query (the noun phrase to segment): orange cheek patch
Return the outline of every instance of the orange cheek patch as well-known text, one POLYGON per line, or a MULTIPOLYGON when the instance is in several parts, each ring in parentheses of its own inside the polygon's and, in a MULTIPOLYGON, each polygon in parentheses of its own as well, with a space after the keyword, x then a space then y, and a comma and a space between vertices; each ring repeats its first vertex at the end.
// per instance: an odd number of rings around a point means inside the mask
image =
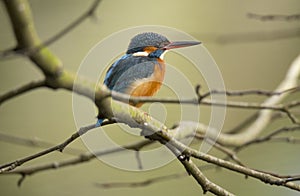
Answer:
POLYGON ((158 49, 158 48, 151 46, 147 46, 149 47, 146 47, 145 46, 144 51, 150 54, 151 53, 158 49))

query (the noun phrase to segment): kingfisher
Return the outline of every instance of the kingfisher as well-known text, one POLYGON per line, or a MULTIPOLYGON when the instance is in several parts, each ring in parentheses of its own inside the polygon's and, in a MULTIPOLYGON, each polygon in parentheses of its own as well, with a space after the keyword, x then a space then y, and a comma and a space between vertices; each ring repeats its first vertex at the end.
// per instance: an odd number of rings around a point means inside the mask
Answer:
MULTIPOLYGON (((164 79, 166 66, 163 59, 166 52, 171 49, 186 47, 200 44, 202 42, 194 41, 179 41, 171 42, 164 36, 160 34, 152 32, 139 33, 131 39, 126 54, 117 60, 109 67, 104 80, 104 84, 112 91, 127 94, 131 96, 153 96, 160 88, 164 79)), ((104 119, 98 116, 97 126, 101 126, 104 119)), ((128 103, 136 107, 141 107, 143 103, 128 103)))

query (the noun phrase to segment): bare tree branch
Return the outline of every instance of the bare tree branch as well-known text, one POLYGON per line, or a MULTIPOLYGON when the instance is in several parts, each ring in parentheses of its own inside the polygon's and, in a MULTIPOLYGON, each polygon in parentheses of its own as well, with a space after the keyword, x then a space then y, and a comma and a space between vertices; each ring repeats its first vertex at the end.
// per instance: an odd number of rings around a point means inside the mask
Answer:
POLYGON ((102 188, 118 188, 137 187, 142 187, 147 186, 164 181, 173 180, 179 178, 186 177, 188 176, 186 172, 184 173, 172 174, 168 175, 160 176, 148 179, 143 181, 129 182, 113 182, 99 183, 95 183, 96 186, 102 188))
MULTIPOLYGON (((212 182, 205 176, 199 168, 195 165, 191 159, 183 154, 182 155, 178 148, 179 147, 175 147, 174 143, 170 142, 171 141, 175 141, 174 139, 162 137, 162 138, 158 140, 167 147, 168 147, 171 152, 175 155, 185 168, 188 174, 194 177, 194 178, 202 188, 204 194, 209 191, 210 192, 215 194, 216 195, 229 196, 234 195, 223 188, 212 182), (170 140, 168 142, 168 139, 172 139, 170 140)), ((153 135, 149 137, 155 139, 157 137, 153 135)), ((165 135, 163 134, 157 134, 159 137, 165 135)), ((164 136, 168 137, 167 135, 164 136)))
MULTIPOLYGON (((148 186, 165 181, 166 181, 179 179, 190 176, 186 172, 182 173, 177 173, 165 175, 160 175, 162 176, 155 177, 140 181, 128 182, 113 182, 95 183, 95 184, 97 187, 106 189, 111 188, 118 188, 137 187, 141 187, 148 186)), ((215 168, 215 166, 207 165, 203 165, 198 168, 202 171, 215 168)))
POLYGON ((189 151, 192 149, 188 149, 187 148, 185 152, 189 154, 193 157, 206 161, 213 164, 221 166, 222 168, 226 168, 230 170, 238 172, 245 175, 253 177, 259 179, 264 182, 271 185, 275 185, 287 187, 294 190, 300 191, 300 185, 293 183, 287 182, 285 181, 289 179, 284 179, 273 176, 272 175, 261 172, 256 171, 236 164, 231 163, 227 161, 213 157, 209 155, 201 153, 202 152, 194 151, 195 150, 189 151))
POLYGON ((223 188, 210 181, 201 171, 191 160, 183 160, 181 161, 184 166, 189 174, 191 174, 197 181, 201 186, 204 194, 208 191, 214 194, 219 195, 233 196, 234 194, 231 193, 227 191, 223 188))
MULTIPOLYGON (((168 143, 167 147, 168 146, 172 146, 172 150, 177 149, 176 151, 181 152, 180 151, 184 152, 185 156, 190 156, 215 164, 219 166, 251 176, 259 179, 265 182, 270 184, 274 184, 288 187, 293 189, 300 190, 300 185, 299 187, 293 183, 289 182, 285 184, 284 179, 276 178, 272 176, 243 167, 217 158, 210 155, 204 154, 192 149, 173 139, 170 135, 170 131, 168 131, 164 125, 149 116, 145 116, 145 114, 136 108, 124 104, 123 106, 126 106, 127 110, 124 109, 124 111, 120 113, 116 112, 116 116, 119 120, 119 123, 123 121, 128 122, 127 118, 132 119, 132 114, 134 111, 136 112, 133 118, 136 119, 129 124, 130 126, 142 128, 144 130, 148 130, 159 137, 153 137, 151 138, 159 141, 163 143, 168 143)), ((187 165, 186 168, 193 169, 193 165, 187 165)), ((199 182, 204 179, 200 175, 200 179, 195 179, 199 182)), ((199 175, 198 171, 194 170, 193 173, 199 175)), ((189 162, 184 161, 184 164, 189 164, 189 162)))
MULTIPOLYGON (((6 133, 0 132, 0 141, 2 141, 13 144, 21 145, 29 147, 48 148, 49 148, 55 145, 55 144, 45 141, 41 140, 37 138, 30 139, 18 136, 11 135, 6 133)), ((73 155, 77 155, 83 153, 83 151, 82 150, 68 147, 64 151, 65 153, 73 155)))
POLYGON ((295 28, 283 29, 279 30, 263 31, 249 32, 239 33, 235 33, 222 35, 217 37, 215 41, 220 44, 233 44, 238 43, 253 42, 266 41, 270 41, 284 39, 295 38, 299 37, 300 33, 300 28, 295 28))
POLYGON ((4 94, 0 95, 0 106, 6 101, 22 94, 38 88, 43 87, 46 85, 46 81, 44 80, 39 80, 37 81, 33 81, 29 83, 12 90, 4 94))
MULTIPOLYGON (((166 130, 166 128, 161 124, 157 122, 149 123, 145 123, 145 121, 139 121, 143 126, 143 130, 147 130, 151 132, 156 135, 153 139, 159 140, 160 142, 165 143, 167 147, 172 147, 172 151, 176 154, 177 151, 182 152, 185 157, 193 156, 193 157, 219 166, 231 170, 259 179, 266 183, 273 185, 284 186, 296 190, 300 191, 300 185, 288 182, 286 183, 285 179, 283 179, 264 173, 260 172, 238 165, 212 156, 198 151, 188 147, 174 139, 170 135, 170 131, 166 130), (178 150, 174 150, 173 147, 177 149, 178 150), (167 144, 164 142, 168 142, 167 144)), ((133 107, 129 109, 134 109, 133 107)), ((139 117, 138 119, 142 120, 139 117)), ((188 162, 183 162, 186 163, 188 162)))
POLYGON ((253 13, 249 13, 247 14, 248 18, 253 19, 264 21, 290 21, 288 22, 295 21, 299 21, 300 19, 300 14, 283 15, 278 14, 270 15, 265 15, 253 13))
MULTIPOLYGON (((24 181, 26 177, 40 172, 49 170, 54 169, 64 168, 65 167, 83 163, 90 161, 98 157, 115 153, 121 152, 130 149, 128 150, 133 150, 137 152, 139 151, 146 146, 155 143, 152 141, 148 140, 145 140, 131 144, 123 146, 122 148, 118 147, 110 149, 100 150, 97 152, 93 152, 95 153, 88 152, 77 155, 77 157, 61 161, 52 162, 52 163, 43 164, 35 166, 27 167, 23 168, 19 168, 1 173, 10 175, 14 174, 21 175, 21 177, 18 182, 18 186, 21 186, 22 182, 24 181)), ((138 165, 140 164, 139 162, 138 165)))
MULTIPOLYGON (((217 43, 223 44, 242 43, 246 42, 263 41, 269 41, 283 39, 298 37, 299 37, 300 33, 300 28, 292 28, 288 29, 284 29, 268 31, 247 32, 241 33, 237 33, 225 35, 218 36, 216 40, 217 43)), ((286 21, 290 22, 295 21, 299 21, 300 18, 300 14, 284 15, 275 14, 273 15, 265 15, 252 13, 248 13, 247 16, 248 18, 263 21, 286 21)))
POLYGON ((209 143, 214 148, 224 153, 225 155, 238 164, 242 166, 246 166, 240 161, 241 160, 237 157, 236 152, 235 152, 230 149, 225 147, 226 146, 223 146, 216 141, 213 140, 209 138, 206 138, 205 135, 204 135, 197 133, 196 132, 195 137, 196 139, 203 140, 205 142, 209 143))
MULTIPOLYGON (((257 137, 268 124, 272 118, 272 114, 271 110, 261 110, 258 115, 257 119, 245 130, 240 134, 236 134, 231 136, 226 137, 223 139, 221 143, 223 144, 236 143, 238 140, 239 142, 238 146, 249 141, 257 137), (228 142, 229 140, 232 142, 228 142)), ((284 79, 278 86, 275 91, 275 92, 279 92, 284 90, 285 89, 293 88, 293 87, 297 86, 298 78, 300 74, 300 54, 292 63, 284 79)), ((280 96, 272 96, 266 100, 263 104, 264 105, 275 105, 279 103, 285 98, 287 94, 283 94, 280 96)), ((290 115, 292 114, 287 110, 286 106, 277 109, 277 111, 281 111, 286 113, 293 122, 295 123, 296 119, 290 115)), ((218 141, 222 138, 220 137, 219 136, 218 141)))
MULTIPOLYGON (((144 97, 135 97, 115 92, 114 91, 114 95, 112 97, 116 100, 124 102, 128 102, 129 101, 135 103, 133 104, 152 102, 156 102, 180 104, 193 104, 198 105, 196 104, 202 103, 206 105, 213 105, 214 103, 215 102, 211 102, 207 99, 204 99, 212 95, 224 94, 228 96, 236 96, 257 95, 261 95, 269 97, 274 96, 282 96, 280 95, 295 93, 300 91, 300 87, 296 84, 295 86, 290 88, 284 89, 281 91, 254 90, 248 90, 232 91, 228 90, 224 91, 214 89, 208 92, 206 92, 202 94, 199 92, 201 86, 197 85, 196 88, 196 93, 200 101, 196 99, 191 98, 189 99, 181 99, 181 100, 170 98, 166 98, 144 97)), ((253 105, 254 109, 273 109, 272 107, 268 108, 267 107, 269 106, 260 106, 266 108, 258 108, 260 107, 258 103, 254 103, 252 104, 250 103, 249 105, 253 105)), ((232 105, 232 107, 238 107, 239 104, 233 104, 236 102, 230 102, 229 106, 232 105)), ((247 105, 248 102, 240 102, 241 107, 246 107, 243 105, 247 105)), ((225 105, 225 103, 223 104, 216 102, 216 104, 221 105, 225 105)), ((291 80, 292 81, 296 80, 294 76, 291 80)), ((300 73, 296 72, 296 74, 300 74, 300 73)), ((279 109, 275 107, 275 110, 279 109)))
POLYGON ((218 95, 218 94, 230 96, 236 96, 255 95, 261 95, 269 97, 272 96, 276 95, 279 96, 286 93, 292 93, 299 92, 300 90, 300 86, 293 87, 288 89, 285 89, 281 91, 276 92, 276 91, 258 90, 250 90, 232 91, 228 90, 224 91, 218 90, 212 90, 203 94, 200 93, 200 90, 201 86, 199 85, 197 86, 196 87, 196 91, 199 98, 203 99, 212 95, 218 95))
POLYGON ((11 47, 13 48, 10 48, 3 50, 0 51, 0 60, 8 59, 10 57, 14 57, 16 53, 15 54, 16 47, 11 47))
POLYGON ((48 46, 55 42, 70 32, 78 26, 87 19, 95 16, 95 13, 98 7, 102 0, 94 0, 94 1, 88 10, 87 10, 80 16, 68 25, 63 29, 56 34, 52 36, 52 37, 45 41, 39 46, 32 50, 34 51, 31 52, 35 52, 43 47, 48 46))
POLYGON ((276 136, 278 137, 274 137, 270 138, 270 141, 281 142, 285 142, 295 144, 299 144, 300 142, 300 138, 292 137, 294 136, 288 136, 284 137, 282 136, 283 137, 276 136))
MULTIPOLYGON (((267 135, 263 137, 254 139, 246 143, 235 148, 235 151, 239 151, 244 148, 250 145, 251 145, 268 141, 276 138, 273 138, 276 136, 284 132, 290 132, 298 130, 300 130, 300 126, 295 126, 291 127, 284 127, 274 131, 267 135)), ((280 139, 281 141, 282 139, 282 138, 280 139)), ((277 138, 278 139, 280 138, 277 138)))
POLYGON ((7 172, 16 168, 27 162, 46 155, 55 151, 59 151, 62 152, 67 145, 68 145, 80 136, 84 134, 90 130, 95 128, 96 126, 95 124, 80 128, 79 131, 76 132, 70 137, 68 139, 61 143, 57 145, 42 151, 37 153, 15 161, 1 165, 0 166, 0 174, 3 173, 7 172))
MULTIPOLYGON (((299 106, 298 101, 284 105, 277 104, 285 97, 290 93, 299 91, 299 86, 296 87, 286 88, 281 91, 276 91, 272 93, 267 91, 258 90, 244 91, 234 91, 236 92, 229 91, 226 93, 226 91, 221 91, 213 90, 212 92, 208 92, 203 95, 198 94, 198 99, 193 98, 189 99, 182 99, 180 100, 172 98, 164 98, 142 97, 132 97, 128 95, 114 92, 113 99, 127 103, 129 101, 135 104, 140 103, 156 102, 172 104, 185 104, 200 105, 204 105, 224 107, 245 109, 266 110, 279 111, 285 113, 290 120, 295 124, 299 123, 295 116, 287 109, 299 106), (237 102, 228 101, 225 103, 212 100, 204 98, 212 94, 222 94, 222 92, 231 96, 237 96, 249 94, 254 94, 258 93, 258 95, 263 95, 268 96, 266 95, 272 96, 267 100, 277 100, 273 103, 269 103, 266 101, 263 103, 237 102)), ((296 76, 285 81, 288 86, 290 82, 297 83, 297 75, 296 76)), ((299 74, 300 74, 300 70, 297 70, 296 74, 299 74)), ((294 66, 295 68, 298 64, 294 66)))
POLYGON ((85 20, 94 16, 97 9, 102 0, 94 0, 94 1, 91 5, 85 12, 72 22, 63 29, 61 30, 50 38, 42 43, 38 45, 33 48, 18 48, 20 47, 10 49, 3 51, 0 52, 0 58, 6 58, 14 56, 16 54, 23 54, 29 56, 34 53, 40 50, 44 47, 48 46, 52 44, 61 38, 69 33, 78 26, 85 21, 85 20))

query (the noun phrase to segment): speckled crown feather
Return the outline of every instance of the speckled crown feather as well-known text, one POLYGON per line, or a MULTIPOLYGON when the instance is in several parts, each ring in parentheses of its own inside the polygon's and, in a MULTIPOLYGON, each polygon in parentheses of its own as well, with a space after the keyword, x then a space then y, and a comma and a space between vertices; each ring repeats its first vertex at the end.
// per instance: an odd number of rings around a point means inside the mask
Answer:
POLYGON ((127 54, 133 53, 136 52, 141 51, 142 48, 149 46, 153 46, 159 48, 161 48, 165 46, 171 42, 164 36, 153 32, 146 32, 137 35, 131 39, 131 41, 128 47, 127 54))

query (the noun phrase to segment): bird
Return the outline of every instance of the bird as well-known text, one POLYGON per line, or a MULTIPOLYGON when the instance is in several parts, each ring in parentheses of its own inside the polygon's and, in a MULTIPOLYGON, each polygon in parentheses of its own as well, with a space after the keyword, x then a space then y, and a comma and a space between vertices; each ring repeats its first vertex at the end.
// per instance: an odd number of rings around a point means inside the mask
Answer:
MULTIPOLYGON (((104 80, 104 84, 112 91, 127 94, 131 96, 153 96, 160 88, 164 79, 166 67, 164 59, 165 53, 170 50, 173 49, 191 46, 202 44, 198 41, 177 41, 171 42, 163 35, 153 32, 144 32, 134 36, 131 40, 125 54, 114 62, 107 71, 104 80)), ((98 120, 96 125, 100 127, 105 118, 98 115, 98 120)), ((141 107, 144 103, 128 103, 135 107, 141 107)))

